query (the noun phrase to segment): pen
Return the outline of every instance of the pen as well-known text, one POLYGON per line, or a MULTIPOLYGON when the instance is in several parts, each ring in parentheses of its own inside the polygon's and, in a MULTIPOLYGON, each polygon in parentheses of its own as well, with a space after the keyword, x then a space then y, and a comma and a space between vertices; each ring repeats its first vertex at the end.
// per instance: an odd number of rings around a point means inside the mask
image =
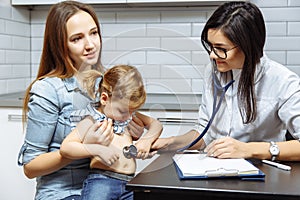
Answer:
POLYGON ((290 171, 291 169, 291 167, 287 165, 282 164, 275 162, 274 162, 267 160, 262 160, 263 163, 268 164, 272 166, 276 167, 280 169, 290 171))

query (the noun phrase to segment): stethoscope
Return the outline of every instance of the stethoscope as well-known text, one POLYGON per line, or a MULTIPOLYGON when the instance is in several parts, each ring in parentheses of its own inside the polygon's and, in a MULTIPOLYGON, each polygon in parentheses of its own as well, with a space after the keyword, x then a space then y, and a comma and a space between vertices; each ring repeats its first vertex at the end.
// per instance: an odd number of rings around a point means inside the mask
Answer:
POLYGON ((212 74, 214 90, 213 109, 211 117, 207 124, 205 128, 199 136, 193 141, 189 144, 177 150, 177 152, 181 152, 188 149, 194 145, 200 140, 203 138, 203 137, 207 132, 211 125, 213 121, 215 116, 219 110, 222 102, 225 96, 225 94, 228 89, 234 82, 234 80, 232 80, 229 82, 223 87, 222 86, 218 79, 216 74, 216 70, 214 70, 212 74), (219 100, 217 104, 217 96, 218 92, 222 92, 219 100))
POLYGON ((135 145, 128 145, 130 146, 125 146, 123 149, 123 155, 128 159, 135 158, 137 155, 137 149, 135 145))
MULTIPOLYGON (((234 80, 229 81, 223 88, 217 77, 215 70, 212 74, 214 90, 213 109, 211 117, 207 124, 205 128, 199 136, 193 141, 189 144, 177 150, 177 152, 181 152, 188 149, 194 145, 200 140, 202 139, 205 134, 206 134, 212 123, 216 115, 220 108, 222 102, 225 96, 225 94, 228 89, 234 82, 234 80), (221 92, 220 98, 218 102, 217 101, 217 97, 219 92, 221 92)), ((123 149, 123 154, 126 158, 130 159, 131 158, 135 158, 137 155, 137 148, 133 145, 129 145, 131 146, 125 146, 123 149)))

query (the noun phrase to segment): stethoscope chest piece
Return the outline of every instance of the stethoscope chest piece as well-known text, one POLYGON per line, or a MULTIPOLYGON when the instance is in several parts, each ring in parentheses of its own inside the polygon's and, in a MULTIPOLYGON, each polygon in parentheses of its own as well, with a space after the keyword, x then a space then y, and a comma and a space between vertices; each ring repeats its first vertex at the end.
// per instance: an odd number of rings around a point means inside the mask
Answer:
POLYGON ((137 148, 133 145, 129 145, 131 146, 125 146, 123 149, 123 155, 128 159, 135 158, 137 155, 137 148))

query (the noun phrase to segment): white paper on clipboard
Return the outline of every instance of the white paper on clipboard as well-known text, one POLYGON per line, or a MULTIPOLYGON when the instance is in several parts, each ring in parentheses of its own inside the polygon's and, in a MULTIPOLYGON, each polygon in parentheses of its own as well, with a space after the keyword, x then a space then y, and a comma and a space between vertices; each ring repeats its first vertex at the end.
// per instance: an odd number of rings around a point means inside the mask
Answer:
POLYGON ((251 174, 259 174, 259 169, 245 159, 220 159, 211 157, 207 157, 206 154, 176 154, 172 157, 177 166, 185 177, 194 176, 212 177, 233 176, 237 176, 251 174))

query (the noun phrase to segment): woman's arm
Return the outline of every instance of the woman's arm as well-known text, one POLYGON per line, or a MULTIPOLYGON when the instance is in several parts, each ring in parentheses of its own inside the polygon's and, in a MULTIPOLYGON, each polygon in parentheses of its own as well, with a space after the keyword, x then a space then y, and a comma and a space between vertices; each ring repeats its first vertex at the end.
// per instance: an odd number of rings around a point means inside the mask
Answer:
MULTIPOLYGON (((188 145, 193 141, 199 136, 199 134, 196 130, 192 130, 182 135, 168 137, 166 138, 158 138, 153 144, 151 148, 162 152, 167 151, 175 151, 188 145)), ((189 149, 193 150, 194 149, 198 150, 202 148, 205 144, 203 140, 204 139, 202 139, 189 149)))
MULTIPOLYGON (((43 79, 36 82, 32 86, 28 103, 28 114, 27 112, 28 119, 26 127, 26 131, 25 140, 20 152, 19 156, 23 156, 22 157, 21 163, 25 163, 23 167, 25 175, 29 178, 34 178, 38 176, 43 176, 58 170, 71 162, 71 160, 62 157, 57 149, 56 151, 49 152, 50 145, 52 142, 55 132, 59 116, 59 101, 57 98, 57 90, 50 82, 54 80, 54 79, 48 82, 43 79)), ((62 84, 62 82, 58 80, 57 84, 62 84)))
MULTIPOLYGON (((49 174, 59 170, 60 169, 71 163, 73 159, 68 158, 63 156, 60 152, 61 151, 53 151, 55 152, 50 152, 41 154, 32 160, 23 167, 25 175, 29 178, 33 178, 49 174)), ((96 124, 92 124, 91 128, 89 130, 89 134, 93 134, 99 127, 100 124, 94 123, 96 124)))
POLYGON ((276 143, 279 147, 280 152, 276 159, 280 160, 289 161, 300 161, 300 144, 299 140, 289 140, 291 141, 279 142, 276 143))
MULTIPOLYGON (((213 156, 219 158, 246 158, 267 159, 271 159, 271 155, 269 150, 270 146, 270 142, 249 142, 247 143, 239 141, 230 137, 225 137, 213 141, 212 143, 207 146, 205 150, 209 156, 213 156)), ((280 152, 276 159, 286 161, 300 161, 300 142, 297 140, 290 140, 292 141, 276 142, 277 146, 278 145, 280 152)))
POLYGON ((34 178, 40 176, 46 175, 56 171, 69 164, 72 160, 62 157, 59 151, 54 151, 56 152, 51 152, 42 154, 37 157, 28 163, 24 165, 23 169, 25 174, 28 178, 34 178))

